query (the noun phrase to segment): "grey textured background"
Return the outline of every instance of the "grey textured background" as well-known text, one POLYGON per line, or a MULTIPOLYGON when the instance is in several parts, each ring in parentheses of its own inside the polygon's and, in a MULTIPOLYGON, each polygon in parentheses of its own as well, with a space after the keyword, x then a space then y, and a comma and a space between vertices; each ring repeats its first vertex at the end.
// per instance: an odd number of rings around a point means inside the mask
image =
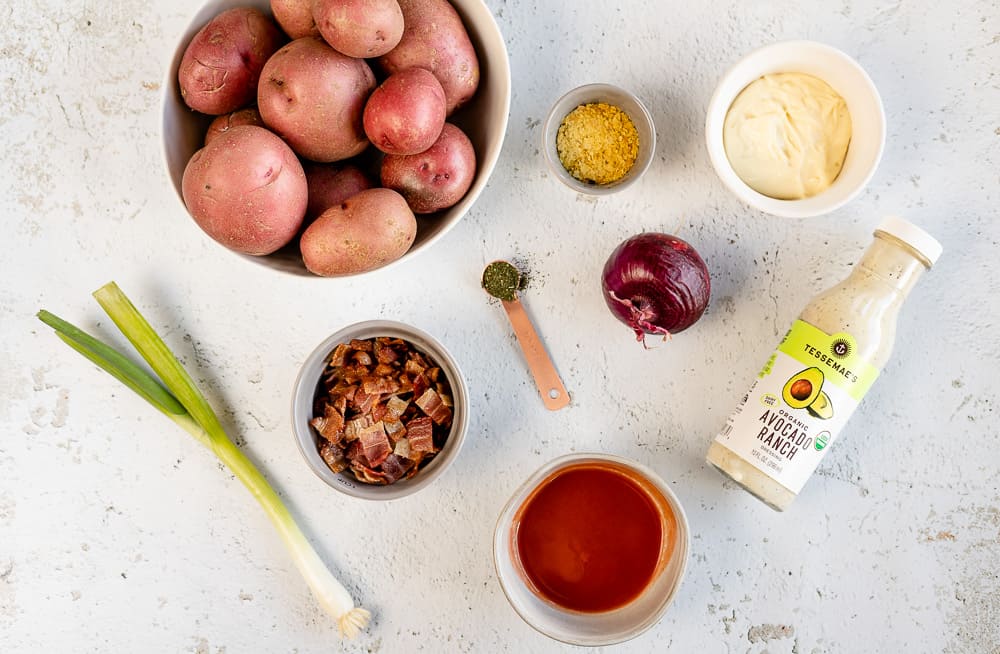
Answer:
POLYGON ((0 11, 1 252, 0 270, 0 648, 5 652, 542 652, 570 650, 533 632, 510 609, 494 578, 490 548, 494 520, 512 490, 541 463, 569 451, 604 450, 641 460, 670 480, 687 509, 693 534, 691 563, 676 603, 656 627, 617 652, 1000 652, 1000 504, 996 385, 1000 361, 996 215, 1000 143, 1000 11, 995 2, 542 2, 489 0, 510 50, 514 90, 507 141, 490 185, 467 217, 436 248, 399 267, 350 282, 280 276, 221 251, 185 216, 160 166, 158 101, 168 55, 198 3, 15 0, 0 11), (711 438, 805 301, 849 272, 881 214, 900 213, 939 237, 946 253, 903 308, 894 358, 822 467, 787 514, 774 513, 706 468, 703 457, 711 438), (428 491, 386 505, 350 500, 327 489, 301 462, 288 429, 290 389, 300 361, 329 332, 372 317, 405 320, 440 337, 465 370, 474 405, 467 445, 453 468, 428 491), (888 119, 887 148, 880 168, 865 194, 834 214, 804 222, 766 217, 738 203, 714 176, 703 143, 703 114, 718 76, 738 57, 757 46, 789 38, 825 40, 859 59, 881 91, 888 119), (32 317, 43 306, 104 334, 110 330, 89 293, 112 278, 119 282, 188 364, 249 454, 264 467, 326 559, 376 617, 369 631, 355 643, 341 645, 252 498, 200 446, 107 376, 70 351, 32 317), (612 82, 636 91, 651 108, 659 133, 658 156, 643 181, 619 195, 597 200, 575 196, 547 175, 537 145, 548 104, 575 84, 612 82), (711 309, 699 323, 667 344, 645 352, 605 308, 599 289, 600 268, 617 242, 641 230, 670 231, 692 242, 709 264, 714 285, 711 309), (553 415, 543 410, 499 306, 490 306, 477 283, 485 262, 513 256, 529 265, 535 281, 523 296, 574 399, 571 408, 553 415))

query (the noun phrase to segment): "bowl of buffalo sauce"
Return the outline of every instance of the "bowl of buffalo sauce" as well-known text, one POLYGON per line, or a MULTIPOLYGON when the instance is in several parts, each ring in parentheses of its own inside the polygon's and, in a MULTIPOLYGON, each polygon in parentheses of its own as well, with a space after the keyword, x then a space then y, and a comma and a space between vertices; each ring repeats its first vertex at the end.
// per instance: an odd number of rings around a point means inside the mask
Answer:
POLYGON ((494 534, 494 561, 502 588, 514 610, 532 627, 551 638, 574 645, 608 645, 631 639, 655 624, 671 603, 684 577, 689 547, 688 525, 683 509, 670 488, 648 467, 620 457, 594 453, 569 455, 554 460, 533 474, 514 494, 502 512, 494 534))

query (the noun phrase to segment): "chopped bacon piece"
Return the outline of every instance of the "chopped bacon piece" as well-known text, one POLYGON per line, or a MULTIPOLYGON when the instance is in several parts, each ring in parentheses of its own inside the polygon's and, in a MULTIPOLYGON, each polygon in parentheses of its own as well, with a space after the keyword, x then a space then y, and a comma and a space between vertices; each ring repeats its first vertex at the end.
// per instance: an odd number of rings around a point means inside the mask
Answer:
POLYGON ((335 411, 327 411, 324 416, 315 417, 310 423, 319 433, 321 436, 329 441, 337 441, 343 436, 344 426, 344 420, 342 416, 335 411))
POLYGON ((418 373, 413 380, 413 389, 414 397, 420 397, 430 386, 429 382, 423 373, 418 373))
POLYGON ((361 446, 360 440, 355 439, 355 440, 351 442, 345 450, 345 457, 352 463, 360 461, 362 465, 367 465, 368 461, 364 454, 364 450, 361 446))
POLYGON ((389 415, 398 419, 402 416, 409 405, 409 401, 403 399, 397 396, 393 396, 387 401, 386 406, 389 415))
POLYGON ((373 364, 373 360, 371 356, 368 352, 358 351, 353 354, 352 358, 357 365, 367 367, 371 366, 373 364))
POLYGON ((449 390, 446 384, 438 383, 436 385, 436 389, 438 393, 441 398, 442 403, 449 407, 453 407, 453 400, 449 392, 449 390))
POLYGON ((354 402, 359 414, 364 415, 370 413, 375 404, 378 399, 378 395, 366 393, 362 387, 355 394, 354 402))
POLYGON ((329 391, 331 395, 342 395, 350 401, 353 401, 354 395, 358 388, 357 384, 352 384, 342 380, 340 380, 329 391))
POLYGON ((433 426, 432 419, 428 417, 421 417, 410 420, 405 426, 407 430, 407 437, 409 441, 411 452, 429 452, 434 451, 433 436, 433 426))
POLYGON ((394 377, 396 374, 396 368, 389 364, 385 363, 380 363, 375 366, 372 372, 376 376, 390 378, 394 377))
POLYGON ((357 390, 357 386, 340 381, 335 384, 329 391, 329 396, 332 400, 327 406, 333 406, 341 415, 346 415, 349 403, 353 402, 354 396, 357 390))
POLYGON ((434 454, 430 453, 419 452, 417 453, 411 453, 412 460, 414 461, 414 467, 410 469, 406 476, 407 479, 412 478, 421 468, 425 463, 433 458, 434 454))
POLYGON ((346 395, 337 395, 333 401, 333 406, 342 416, 346 413, 349 400, 346 395))
POLYGON ((395 362, 399 359, 399 355, 393 347, 388 343, 386 339, 381 338, 377 338, 374 345, 374 353, 377 361, 384 364, 395 362))
POLYGON ((395 394, 399 389, 400 385, 398 381, 387 377, 369 376, 362 381, 362 389, 365 393, 370 395, 387 394, 395 394))
POLYGON ((424 373, 427 378, 430 382, 437 382, 439 376, 441 371, 440 367, 431 367, 424 373))
POLYGON ((372 351, 372 343, 370 340, 352 339, 349 344, 350 348, 357 351, 368 352, 372 351))
POLYGON ((375 485, 385 485, 389 483, 386 479, 384 473, 375 470, 356 461, 351 463, 350 467, 359 481, 375 485))
POLYGON ((402 422, 398 420, 384 420, 383 422, 386 432, 390 439, 395 441, 405 436, 406 432, 406 429, 402 422))
POLYGON ((357 365, 353 365, 345 366, 343 370, 344 370, 343 378, 350 383, 359 383, 363 378, 369 374, 369 368, 359 364, 357 365))
POLYGON ((365 454, 372 468, 377 468, 392 451, 391 447, 382 423, 378 422, 371 426, 363 429, 359 432, 358 437, 365 454))
POLYGON ((393 452, 396 455, 405 458, 409 458, 411 453, 411 446, 408 438, 404 437, 397 440, 394 447, 393 452))
POLYGON ((353 419, 347 422, 345 426, 344 433, 345 438, 350 441, 358 438, 360 432, 365 428, 370 426, 374 423, 369 416, 361 416, 361 417, 353 419))
POLYGON ((388 456, 382 464, 382 470, 385 476, 386 482, 391 484, 404 476, 416 464, 411 460, 399 456, 394 453, 388 456))
POLYGON ((320 454, 324 461, 334 473, 338 473, 348 468, 349 463, 342 450, 332 443, 326 442, 320 449, 320 454))
POLYGON ((452 412, 443 402, 441 398, 435 390, 429 388, 414 402, 418 407, 438 425, 444 425, 450 421, 452 416, 452 412))
POLYGON ((409 358, 406 362, 404 368, 405 372, 411 375, 417 375, 425 371, 427 366, 423 364, 422 360, 418 360, 414 358, 409 358))
POLYGON ((350 348, 345 344, 342 343, 337 345, 331 354, 328 363, 331 368, 338 368, 344 365, 346 356, 350 348))
POLYGON ((414 389, 413 386, 412 381, 404 375, 405 376, 401 376, 399 381, 400 385, 397 395, 403 395, 412 393, 414 389))

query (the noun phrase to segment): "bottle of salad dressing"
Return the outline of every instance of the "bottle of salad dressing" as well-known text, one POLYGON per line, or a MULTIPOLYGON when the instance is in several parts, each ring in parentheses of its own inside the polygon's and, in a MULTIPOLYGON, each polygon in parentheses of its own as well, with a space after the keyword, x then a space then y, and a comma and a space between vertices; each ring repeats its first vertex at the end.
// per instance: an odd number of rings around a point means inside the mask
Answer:
POLYGON ((924 270, 930 269, 942 252, 942 246, 926 232, 901 218, 888 217, 875 229, 873 242, 845 280, 814 298, 796 320, 708 451, 707 461, 773 508, 781 511, 788 507, 816 468, 883 367, 892 351, 898 310, 924 270))

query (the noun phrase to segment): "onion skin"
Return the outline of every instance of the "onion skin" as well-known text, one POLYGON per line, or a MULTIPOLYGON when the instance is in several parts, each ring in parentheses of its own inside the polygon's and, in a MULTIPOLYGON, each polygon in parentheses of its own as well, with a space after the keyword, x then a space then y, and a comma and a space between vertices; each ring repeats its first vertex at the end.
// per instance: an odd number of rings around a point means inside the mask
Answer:
POLYGON ((627 239, 614 250, 605 264, 602 276, 602 287, 605 300, 614 316, 635 331, 638 341, 645 343, 645 334, 661 334, 667 337, 687 329, 701 317, 709 302, 711 286, 709 273, 703 260, 691 245, 678 237, 662 233, 646 232, 627 239))

